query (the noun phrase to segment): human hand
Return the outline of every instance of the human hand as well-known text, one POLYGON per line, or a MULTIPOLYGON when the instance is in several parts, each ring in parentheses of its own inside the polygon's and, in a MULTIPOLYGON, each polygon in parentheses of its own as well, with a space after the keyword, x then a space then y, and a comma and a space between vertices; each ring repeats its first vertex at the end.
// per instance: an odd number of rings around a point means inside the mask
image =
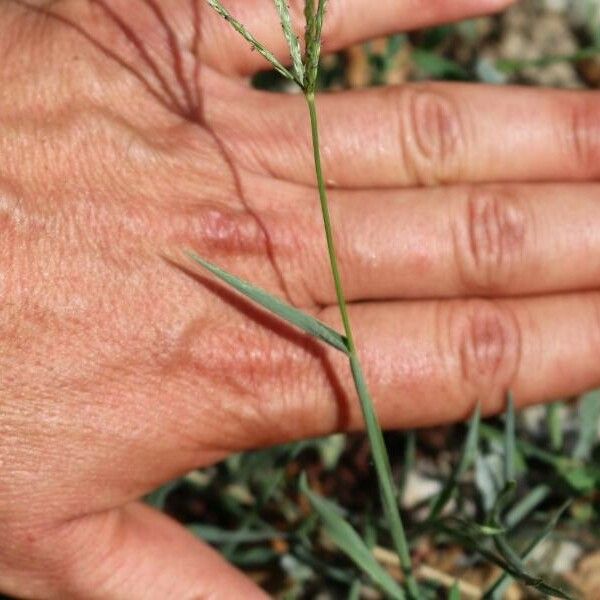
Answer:
MULTIPOLYGON (((215 263, 330 322, 338 322, 315 187, 307 117, 301 98, 252 91, 243 78, 265 64, 202 3, 155 0, 66 0, 54 2, 10 0, 0 7, 0 296, 0 589, 16 596, 43 598, 259 598, 263 593, 175 523, 134 501, 163 482, 240 450, 362 426, 345 360, 250 306, 209 278, 193 277, 163 257, 188 246, 215 263)), ((488 412, 499 411, 508 387, 522 404, 579 392, 600 383, 599 205, 600 111, 597 94, 491 88, 441 84, 342 93, 319 98, 326 169, 340 258, 361 354, 382 423, 387 427, 414 427, 462 419, 480 399, 488 412)), ((503 8, 505 1, 414 2, 400 10, 397 1, 334 0, 330 4, 324 45, 331 50, 366 37, 503 8)), ((259 38, 285 58, 285 45, 270 1, 232 0, 226 4, 259 38)))

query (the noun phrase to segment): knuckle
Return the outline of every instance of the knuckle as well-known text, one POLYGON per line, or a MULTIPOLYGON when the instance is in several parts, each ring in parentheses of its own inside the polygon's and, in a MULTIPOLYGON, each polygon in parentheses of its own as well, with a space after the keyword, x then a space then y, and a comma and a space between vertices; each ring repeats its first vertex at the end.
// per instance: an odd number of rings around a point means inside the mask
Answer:
POLYGON ((521 263, 530 229, 529 216, 523 205, 509 191, 498 188, 475 187, 470 190, 465 202, 462 214, 453 227, 453 237, 458 271, 466 289, 491 293, 507 287, 515 276, 521 263))
POLYGON ((499 400, 515 381, 520 361, 521 349, 521 333, 518 320, 509 307, 487 300, 472 300, 466 302, 450 304, 447 317, 447 327, 451 359, 457 368, 459 391, 476 400, 499 400))
POLYGON ((233 261, 260 266, 252 274, 253 281, 257 281, 257 273, 262 278, 256 283, 283 296, 292 304, 297 306, 312 305, 311 282, 304 282, 302 274, 308 257, 313 258, 315 254, 315 233, 318 229, 310 218, 292 210, 272 211, 257 210, 243 200, 239 203, 206 205, 200 208, 194 206, 190 211, 183 209, 171 217, 171 240, 191 245, 219 264, 227 264, 233 261))
POLYGON ((587 175, 592 174, 596 177, 600 172, 600 109, 598 104, 599 96, 598 92, 593 92, 586 96, 582 96, 571 108, 569 131, 569 144, 571 153, 576 164, 576 168, 587 175))
POLYGON ((198 206, 183 206, 171 216, 171 237, 189 243, 206 252, 210 256, 225 257, 250 256, 265 253, 265 234, 256 217, 247 210, 241 207, 215 203, 198 206))
POLYGON ((405 90, 401 95, 401 128, 400 134, 403 146, 405 165, 416 182, 431 185, 450 178, 458 170, 460 157, 464 153, 465 139, 465 132, 459 108, 453 100, 433 88, 423 87, 405 90))

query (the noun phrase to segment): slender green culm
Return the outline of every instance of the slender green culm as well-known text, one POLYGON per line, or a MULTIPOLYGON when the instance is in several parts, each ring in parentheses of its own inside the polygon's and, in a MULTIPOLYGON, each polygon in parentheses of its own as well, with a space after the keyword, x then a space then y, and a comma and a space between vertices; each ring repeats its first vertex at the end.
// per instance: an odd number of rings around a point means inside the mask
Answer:
POLYGON ((303 88, 303 83, 296 78, 278 59, 245 28, 243 24, 236 20, 222 4, 219 0, 206 0, 211 7, 221 16, 250 44, 252 49, 256 50, 260 54, 273 66, 276 71, 286 78, 296 82, 303 88))
MULTIPOLYGON (((319 0, 315 7, 315 0, 306 0, 305 9, 306 24, 305 37, 305 52, 302 78, 294 56, 298 52, 296 36, 293 32, 285 0, 275 0, 294 65, 295 74, 291 73, 238 22, 228 12, 218 0, 206 0, 222 16, 258 51, 283 75, 297 82, 304 94, 309 113, 316 179, 333 282, 344 330, 344 344, 371 447, 384 513, 390 529, 390 534, 404 574, 408 596, 413 600, 420 599, 420 592, 413 573, 409 546, 399 511, 397 492, 394 486, 390 463, 382 432, 365 379, 353 335, 338 262, 330 214, 327 190, 322 165, 315 94, 321 48, 321 39, 327 0, 319 0)), ((231 285, 237 284, 237 290, 250 296, 251 286, 245 285, 241 289, 237 280, 213 265, 203 265, 231 285)), ((253 299, 261 301, 263 306, 282 316, 282 303, 271 298, 266 301, 264 294, 253 299)), ((298 314, 289 312, 290 307, 285 307, 288 317, 293 316, 297 325, 301 326, 298 314)), ((336 332, 327 331, 328 342, 337 341, 336 332)), ((205 263, 202 259, 195 258, 196 262, 205 263)))
MULTIPOLYGON (((348 347, 348 355, 354 383, 359 399, 367 433, 370 443, 384 511, 390 529, 390 533, 405 576, 409 597, 419 599, 419 589, 413 573, 409 546, 399 512, 397 496, 393 481, 389 459, 380 425, 377 419, 372 400, 365 381, 354 339, 338 263, 330 215, 327 191, 323 171, 320 149, 318 120, 314 93, 309 91, 306 95, 310 118, 315 166, 320 201, 331 270, 340 312, 348 347)), ((310 74, 307 68, 307 75, 310 79, 310 74)))
POLYGON ((290 14, 289 7, 286 0, 274 0, 275 5, 279 14, 282 29, 290 50, 290 55, 296 78, 300 85, 304 87, 304 65, 302 59, 302 54, 299 40, 293 29, 290 14))

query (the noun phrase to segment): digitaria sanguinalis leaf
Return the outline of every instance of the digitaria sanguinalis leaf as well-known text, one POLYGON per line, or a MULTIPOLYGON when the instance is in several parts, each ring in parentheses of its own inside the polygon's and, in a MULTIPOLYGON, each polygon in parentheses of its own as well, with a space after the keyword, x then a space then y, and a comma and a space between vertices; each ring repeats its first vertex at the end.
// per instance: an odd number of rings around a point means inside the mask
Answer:
POLYGON ((255 286, 223 270, 192 252, 186 252, 192 260, 206 269, 219 279, 233 288, 238 292, 255 302, 273 314, 344 353, 348 353, 345 338, 333 329, 311 316, 297 309, 255 286))
POLYGON ((505 469, 504 468, 505 484, 507 485, 511 482, 515 481, 515 466, 516 444, 516 422, 514 396, 512 392, 508 392, 507 401, 507 407, 505 427, 505 442, 504 447, 505 469))
POLYGON ((331 502, 310 490, 305 475, 300 478, 300 490, 309 500, 311 505, 322 521, 326 532, 339 549, 347 555, 361 570, 367 574, 376 585, 390 597, 399 600, 405 600, 405 594, 396 582, 389 574, 377 561, 370 550, 356 531, 338 512, 331 502))

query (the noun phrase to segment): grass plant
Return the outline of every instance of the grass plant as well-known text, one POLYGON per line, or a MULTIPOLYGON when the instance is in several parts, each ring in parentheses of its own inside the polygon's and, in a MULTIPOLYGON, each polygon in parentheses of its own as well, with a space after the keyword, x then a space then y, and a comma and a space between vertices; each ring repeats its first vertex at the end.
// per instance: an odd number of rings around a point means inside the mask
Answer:
MULTIPOLYGON (((306 477, 301 477, 299 486, 329 538, 370 583, 313 555, 309 539, 316 526, 315 519, 301 517, 282 492, 283 477, 261 483, 259 500, 252 510, 244 512, 237 500, 226 494, 219 499, 232 514, 242 515, 240 530, 233 532, 208 525, 194 526, 196 533, 219 545, 229 559, 241 565, 268 560, 273 554, 267 547, 254 547, 246 552, 245 545, 278 540, 289 547, 287 569, 293 570, 300 581, 303 572, 299 561, 347 588, 347 597, 358 598, 365 585, 372 585, 389 598, 416 600, 440 597, 434 581, 414 571, 409 546, 427 534, 471 548, 486 560, 501 567, 502 573, 482 595, 489 600, 500 600, 508 584, 514 579, 554 597, 570 598, 566 592, 529 573, 525 561, 534 549, 549 535, 569 506, 568 500, 522 543, 515 544, 513 532, 552 495, 552 489, 545 483, 534 486, 521 500, 515 500, 518 481, 527 474, 528 461, 539 461, 576 494, 584 494, 600 483, 599 469, 587 464, 596 440, 594 427, 600 417, 597 401, 583 401, 581 433, 571 456, 565 456, 565 443, 555 407, 548 411, 551 451, 542 450, 517 438, 517 425, 513 398, 509 393, 503 430, 482 422, 478 405, 467 428, 464 445, 455 466, 436 496, 430 499, 426 519, 407 530, 400 516, 398 488, 395 483, 383 434, 376 415, 357 349, 338 262, 321 155, 316 90, 318 84, 322 29, 326 16, 326 0, 305 0, 304 49, 294 28, 286 0, 273 0, 289 50, 289 67, 282 63, 217 0, 206 0, 281 76, 299 86, 306 100, 307 122, 311 129, 315 174, 333 285, 344 331, 337 331, 190 251, 187 256, 223 282, 268 311, 345 355, 363 415, 379 490, 384 519, 367 516, 362 537, 356 518, 310 488, 306 477), (449 514, 448 507, 453 500, 461 506, 464 477, 474 469, 483 501, 482 519, 449 514), (280 533, 261 519, 258 509, 276 495, 288 520, 301 522, 282 542, 280 533), (394 578, 376 559, 373 549, 383 529, 391 541, 403 576, 394 578), (482 455, 482 445, 490 451, 482 455)), ((328 441, 315 441, 283 447, 279 450, 256 454, 253 460, 263 465, 260 470, 266 473, 308 449, 331 452, 328 441)), ((416 436, 410 431, 406 434, 405 457, 401 489, 414 462, 416 436)), ((444 589, 444 598, 456 600, 462 596, 460 582, 451 582, 444 589)), ((250 475, 243 469, 235 477, 249 479, 250 475)), ((165 498, 159 494, 152 497, 159 505, 165 498)), ((339 460, 340 452, 335 450, 334 464, 339 460)))

